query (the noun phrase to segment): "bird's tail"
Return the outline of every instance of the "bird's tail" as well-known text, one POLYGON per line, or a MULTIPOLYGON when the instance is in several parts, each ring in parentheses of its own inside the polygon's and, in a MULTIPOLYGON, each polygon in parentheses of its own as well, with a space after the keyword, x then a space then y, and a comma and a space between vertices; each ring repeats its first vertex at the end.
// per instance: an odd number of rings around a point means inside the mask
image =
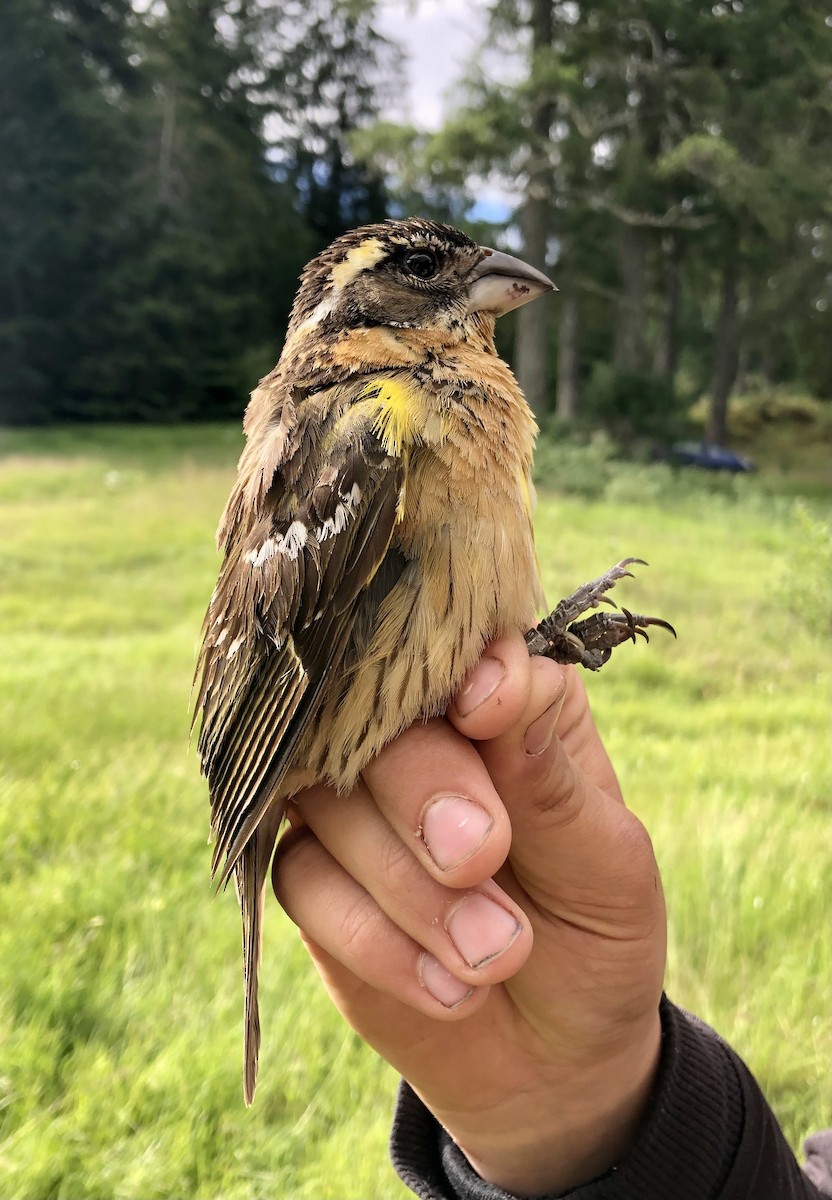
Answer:
POLYGON ((234 869, 236 888, 242 916, 243 977, 244 983, 244 1043, 243 1088, 246 1107, 252 1104, 256 1086, 259 1052, 261 1040, 258 998, 259 971, 262 947, 262 925, 266 879, 283 813, 282 805, 268 812, 248 841, 234 869))

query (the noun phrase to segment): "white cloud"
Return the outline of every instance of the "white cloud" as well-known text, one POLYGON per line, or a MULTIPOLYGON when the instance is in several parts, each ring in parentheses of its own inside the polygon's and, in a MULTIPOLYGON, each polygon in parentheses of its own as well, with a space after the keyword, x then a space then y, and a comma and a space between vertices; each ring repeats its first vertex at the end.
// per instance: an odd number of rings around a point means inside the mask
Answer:
POLYGON ((421 128, 436 130, 441 124, 448 92, 458 83, 485 36, 487 5, 484 0, 397 0, 381 0, 378 11, 379 31, 401 46, 405 55, 405 75, 400 111, 388 114, 393 118, 407 120, 421 128))
MULTIPOLYGON (((381 0, 378 10, 378 27, 380 32, 398 44, 404 53, 405 63, 400 102, 382 115, 392 120, 405 121, 425 130, 437 130, 450 106, 451 94, 462 78, 469 64, 485 42, 489 4, 487 0, 381 0)), ((494 180, 481 180, 475 185, 478 201, 473 214, 483 219, 501 221, 518 206, 520 199, 518 193, 507 191, 494 180)), ((506 79, 516 78, 520 69, 516 57, 499 55, 499 61, 491 61, 506 79)))

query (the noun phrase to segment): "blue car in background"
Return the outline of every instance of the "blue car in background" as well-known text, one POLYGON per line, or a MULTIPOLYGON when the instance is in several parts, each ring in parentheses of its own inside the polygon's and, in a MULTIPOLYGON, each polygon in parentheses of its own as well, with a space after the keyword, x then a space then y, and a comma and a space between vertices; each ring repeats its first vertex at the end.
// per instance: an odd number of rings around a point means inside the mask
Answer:
POLYGON ((675 443, 670 450, 670 463, 681 466, 691 466, 712 471, 728 471, 734 473, 750 473, 757 470, 753 461, 726 448, 703 442, 690 441, 675 443))

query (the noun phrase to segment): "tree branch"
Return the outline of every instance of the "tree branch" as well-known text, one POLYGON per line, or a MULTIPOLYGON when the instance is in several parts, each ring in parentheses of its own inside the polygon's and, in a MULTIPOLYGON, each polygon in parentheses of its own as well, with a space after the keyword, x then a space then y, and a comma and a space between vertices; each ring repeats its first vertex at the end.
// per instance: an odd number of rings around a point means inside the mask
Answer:
POLYGON ((605 120, 600 121, 594 125, 589 122, 580 109, 568 96, 561 97, 566 114, 573 124, 578 134, 586 140, 593 143, 606 134, 618 129, 628 127, 632 122, 632 116, 628 113, 618 114, 605 120))
POLYGON ((603 209, 626 225, 664 229, 670 228, 694 230, 705 228, 715 223, 716 217, 712 215, 685 216, 681 203, 674 205, 662 215, 632 210, 619 204, 615 201, 600 195, 589 197, 589 203, 591 207, 603 209))

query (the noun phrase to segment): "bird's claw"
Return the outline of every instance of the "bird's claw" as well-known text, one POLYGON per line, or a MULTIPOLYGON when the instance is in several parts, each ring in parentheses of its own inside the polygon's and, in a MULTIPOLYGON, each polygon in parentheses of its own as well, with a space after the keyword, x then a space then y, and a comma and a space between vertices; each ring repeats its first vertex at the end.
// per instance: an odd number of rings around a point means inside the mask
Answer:
POLYGON ((525 636, 530 655, 542 655, 563 663, 578 663, 590 670, 597 670, 607 662, 614 648, 628 640, 635 643, 638 635, 649 642, 646 628, 651 626, 665 629, 676 637, 676 630, 665 620, 631 612, 624 608, 613 613, 599 612, 578 621, 581 614, 603 602, 616 606, 605 594, 620 579, 633 576, 627 567, 634 564, 647 565, 642 559, 628 557, 617 564, 602 576, 578 588, 572 595, 561 601, 552 613, 525 636))

